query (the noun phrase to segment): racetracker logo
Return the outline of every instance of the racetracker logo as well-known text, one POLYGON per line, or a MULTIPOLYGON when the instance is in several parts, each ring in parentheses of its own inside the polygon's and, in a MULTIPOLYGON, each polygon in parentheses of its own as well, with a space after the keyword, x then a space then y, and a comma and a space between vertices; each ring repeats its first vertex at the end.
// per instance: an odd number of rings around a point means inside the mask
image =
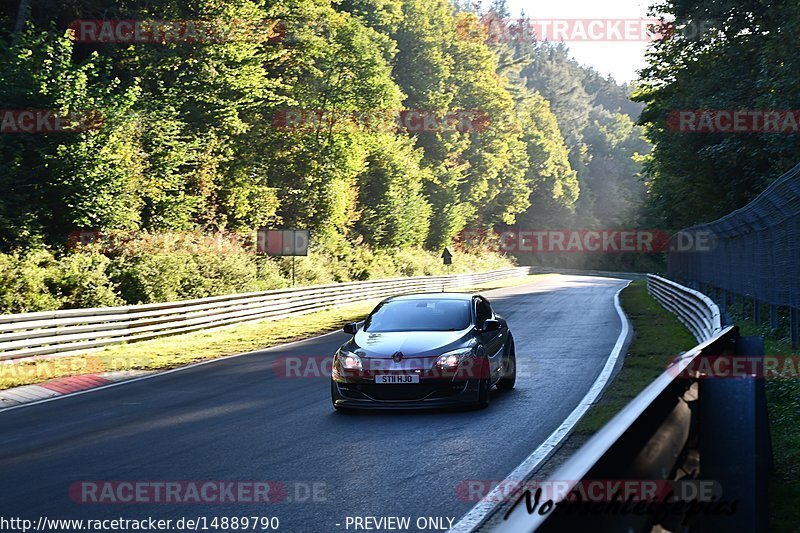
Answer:
POLYGON ((454 110, 447 112, 435 110, 375 110, 353 111, 292 109, 278 112, 273 116, 273 127, 281 131, 299 133, 426 133, 458 132, 463 133, 482 132, 488 129, 490 122, 488 113, 480 110, 454 110))
POLYGON ((275 481, 202 480, 154 481, 130 480, 126 481, 114 480, 94 480, 90 481, 77 481, 71 484, 68 489, 70 500, 80 504, 209 504, 236 503, 260 504, 269 503, 305 503, 326 501, 326 483, 321 481, 295 481, 291 482, 275 481))
POLYGON ((669 366, 667 370, 674 377, 689 379, 708 378, 747 378, 770 379, 798 379, 800 375, 800 356, 705 356, 701 355, 696 357, 687 365, 681 364, 679 360, 669 366))
POLYGON ((724 134, 739 133, 765 133, 796 134, 800 132, 800 110, 767 110, 763 109, 739 110, 674 110, 669 113, 667 119, 667 125, 670 130, 685 133, 720 133, 724 134))
POLYGON ((395 361, 390 357, 380 357, 360 358, 361 368, 347 369, 334 364, 334 356, 285 356, 276 358, 272 363, 273 374, 282 379, 329 378, 334 374, 345 379, 375 380, 377 376, 388 374, 399 376, 416 374, 425 379, 463 380, 482 379, 488 376, 489 369, 481 358, 467 357, 458 361, 457 365, 452 367, 437 365, 438 356, 434 355, 405 356, 399 361, 395 361))
POLYGON ((63 112, 59 110, 47 109, 0 109, 0 133, 72 133, 99 129, 103 123, 103 117, 100 112, 91 110, 69 111, 63 112))
POLYGON ((19 383, 34 381, 43 381, 65 377, 108 372, 128 372, 136 370, 146 370, 158 366, 158 356, 153 354, 129 355, 121 355, 102 354, 98 355, 72 356, 49 358, 45 356, 37 356, 20 360, 0 360, 0 380, 6 380, 19 383))
POLYGON ((527 481, 509 480, 498 481, 488 480, 466 480, 459 483, 456 488, 457 498, 462 501, 474 502, 485 500, 497 502, 514 500, 522 492, 528 490, 533 492, 540 491, 541 500, 559 501, 570 498, 580 498, 583 502, 640 501, 659 501, 669 498, 685 500, 697 498, 707 500, 721 496, 721 489, 718 482, 705 480, 639 480, 531 480, 527 481))
POLYGON ((241 19, 187 20, 130 20, 75 20, 69 25, 72 40, 81 43, 107 43, 130 44, 150 43, 155 44, 192 43, 256 42, 274 44, 284 40, 285 29, 282 23, 276 20, 264 19, 251 20, 241 19))
POLYGON ((554 253, 558 252, 577 253, 655 253, 669 251, 694 252, 706 252, 713 249, 715 242, 712 232, 695 230, 679 232, 674 234, 663 230, 616 229, 596 230, 584 230, 576 229, 564 230, 512 229, 498 233, 491 231, 466 229, 461 232, 458 239, 463 247, 468 250, 485 250, 508 253, 554 253))
POLYGON ((534 42, 539 41, 562 42, 652 42, 679 35, 685 39, 697 39, 719 25, 713 22, 704 21, 678 26, 662 20, 653 18, 619 19, 587 18, 583 19, 569 18, 503 18, 492 14, 481 17, 478 22, 468 18, 462 19, 457 27, 457 35, 460 39, 493 43, 534 42))
POLYGON ((220 253, 228 253, 239 252, 243 250, 256 252, 255 236, 224 232, 212 233, 189 232, 152 233, 144 231, 120 231, 104 232, 96 230, 77 230, 70 233, 67 239, 67 248, 71 250, 80 250, 86 248, 101 250, 105 253, 118 253, 130 246, 136 246, 164 253, 198 253, 211 250, 220 253))
MULTIPOLYGON (((63 357, 47 359, 41 358, 30 359, 23 361, 8 360, 0 361, 0 379, 14 381, 26 381, 30 380, 43 381, 65 376, 89 374, 122 369, 114 367, 118 362, 111 363, 111 358, 92 356, 84 357, 63 357)), ((128 371, 131 368, 123 368, 128 371)))

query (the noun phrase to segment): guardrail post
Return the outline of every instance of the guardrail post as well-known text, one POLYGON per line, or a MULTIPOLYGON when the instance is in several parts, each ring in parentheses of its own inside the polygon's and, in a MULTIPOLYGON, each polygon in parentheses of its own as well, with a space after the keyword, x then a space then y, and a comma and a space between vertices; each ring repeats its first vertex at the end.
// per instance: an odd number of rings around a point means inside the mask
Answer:
MULTIPOLYGON (((758 376, 743 377, 709 377, 700 379, 699 400, 699 423, 700 479, 717 482, 722 491, 717 500, 727 503, 737 502, 736 512, 730 515, 702 515, 696 531, 717 530, 738 532, 767 531, 767 476, 772 460, 763 377, 758 376)), ((720 355, 727 356, 735 355, 751 357, 764 357, 763 337, 741 337, 736 341, 735 350, 720 355)))

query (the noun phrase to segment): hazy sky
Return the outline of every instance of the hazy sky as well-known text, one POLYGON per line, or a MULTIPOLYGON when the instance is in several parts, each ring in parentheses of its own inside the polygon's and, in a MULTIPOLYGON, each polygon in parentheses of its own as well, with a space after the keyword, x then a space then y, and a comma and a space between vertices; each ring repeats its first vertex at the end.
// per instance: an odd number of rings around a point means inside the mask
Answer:
MULTIPOLYGON (((652 0, 507 0, 513 18, 519 17, 520 10, 525 10, 525 18, 538 19, 638 19, 647 17, 647 9, 652 0)), ((644 66, 644 53, 647 43, 631 41, 599 42, 573 42, 566 42, 572 54, 580 63, 592 66, 604 75, 611 74, 618 82, 630 82, 636 78, 636 70, 644 66)))

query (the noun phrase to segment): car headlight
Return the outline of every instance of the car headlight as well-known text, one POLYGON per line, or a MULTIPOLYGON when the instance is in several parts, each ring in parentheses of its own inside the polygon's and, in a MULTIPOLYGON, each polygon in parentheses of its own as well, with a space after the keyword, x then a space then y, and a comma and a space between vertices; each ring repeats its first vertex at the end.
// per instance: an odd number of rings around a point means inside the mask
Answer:
POLYGON ((464 348, 448 352, 439 356, 436 362, 436 365, 441 368, 456 368, 463 359, 470 356, 472 353, 472 348, 464 348))
POLYGON ((355 370, 362 371, 363 367, 361 359, 357 354, 344 350, 339 350, 336 355, 342 367, 347 370, 355 370))

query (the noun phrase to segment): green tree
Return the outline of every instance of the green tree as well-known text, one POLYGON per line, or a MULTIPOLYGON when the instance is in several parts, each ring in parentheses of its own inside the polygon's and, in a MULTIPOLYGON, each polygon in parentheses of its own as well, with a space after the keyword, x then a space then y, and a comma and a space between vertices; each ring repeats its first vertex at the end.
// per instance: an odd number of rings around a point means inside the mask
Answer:
POLYGON ((65 243, 68 232, 81 227, 109 227, 132 228, 140 224, 138 182, 141 178, 143 165, 136 141, 138 133, 130 114, 139 94, 136 87, 123 87, 111 75, 108 61, 94 53, 79 63, 72 62, 73 44, 65 35, 59 35, 55 29, 48 32, 30 28, 16 36, 12 42, 0 41, 0 99, 7 109, 29 109, 50 110, 63 117, 73 113, 91 118, 84 127, 77 124, 73 132, 0 134, 0 157, 3 163, 0 173, 0 186, 5 192, 0 202, 0 244, 5 249, 43 240, 65 243))
POLYGON ((675 17, 675 31, 650 46, 647 66, 642 72, 639 88, 633 99, 646 104, 641 121, 655 147, 646 169, 650 186, 648 201, 651 216, 670 227, 677 228, 716 218, 746 204, 773 179, 793 166, 800 157, 799 136, 778 134, 688 133, 669 128, 667 121, 670 113, 682 110, 749 109, 782 110, 797 109, 799 102, 798 58, 794 41, 800 22, 800 8, 796 3, 784 1, 767 3, 722 1, 718 2, 680 0, 660 3, 653 7, 653 14, 675 17))
POLYGON ((390 135, 376 137, 370 145, 365 168, 357 177, 358 182, 360 217, 354 229, 356 233, 362 235, 367 243, 380 247, 397 248, 423 245, 428 234, 431 208, 422 194, 423 181, 427 179, 430 171, 422 166, 422 154, 420 149, 414 149, 411 139, 390 135))

